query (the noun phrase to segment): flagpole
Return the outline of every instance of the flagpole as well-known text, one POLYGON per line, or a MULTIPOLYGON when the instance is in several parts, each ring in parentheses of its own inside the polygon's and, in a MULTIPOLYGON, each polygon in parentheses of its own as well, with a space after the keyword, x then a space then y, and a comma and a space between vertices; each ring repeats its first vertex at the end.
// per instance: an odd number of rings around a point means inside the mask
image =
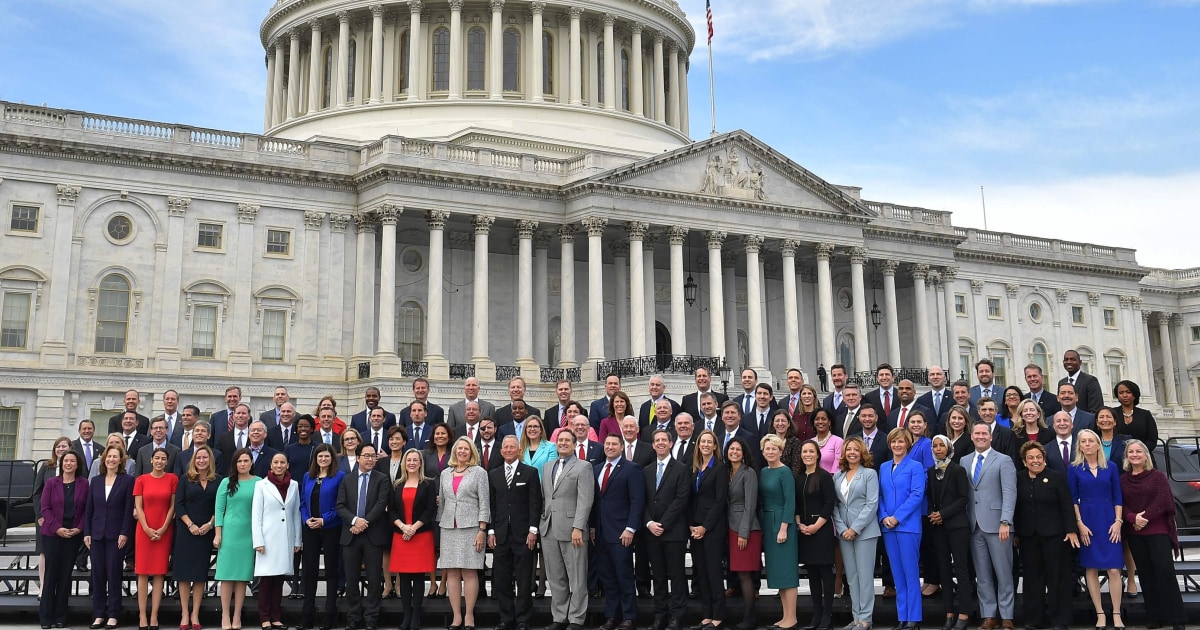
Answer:
POLYGON ((713 58, 712 41, 714 33, 713 22, 713 16, 711 6, 711 0, 706 0, 707 43, 708 48, 709 64, 710 104, 711 136, 717 136, 717 129, 715 113, 715 90, 714 81, 715 72, 713 62, 713 58))

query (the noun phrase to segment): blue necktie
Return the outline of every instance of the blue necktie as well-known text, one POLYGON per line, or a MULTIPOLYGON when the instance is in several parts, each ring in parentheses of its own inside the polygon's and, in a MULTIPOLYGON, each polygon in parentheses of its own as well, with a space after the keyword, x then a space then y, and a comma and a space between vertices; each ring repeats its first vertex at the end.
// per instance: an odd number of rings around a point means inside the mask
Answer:
POLYGON ((367 484, 369 479, 369 475, 365 474, 360 475, 360 485, 357 508, 357 516, 361 518, 365 517, 366 505, 367 484))
POLYGON ((663 476, 665 463, 660 461, 658 465, 658 469, 656 477, 656 491, 659 487, 663 476))
POLYGON ((934 392, 933 399, 935 410, 940 410, 940 402, 941 396, 940 392, 934 392))
POLYGON ((980 478, 982 466, 985 459, 981 456, 977 456, 976 460, 976 464, 974 468, 973 475, 973 482, 977 485, 980 478))

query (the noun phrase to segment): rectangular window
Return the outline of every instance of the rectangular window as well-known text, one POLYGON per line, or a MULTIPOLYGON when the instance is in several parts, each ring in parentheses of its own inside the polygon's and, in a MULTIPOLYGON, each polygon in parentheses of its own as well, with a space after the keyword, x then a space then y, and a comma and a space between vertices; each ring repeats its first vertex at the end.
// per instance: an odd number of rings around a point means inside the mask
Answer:
POLYGON ((207 223, 201 222, 198 226, 197 247, 205 249, 221 249, 223 244, 223 225, 215 223, 207 223))
POLYGON ((39 229, 40 208, 36 206, 24 205, 12 205, 10 225, 10 231, 16 232, 37 233, 39 229))
POLYGON ((1194 343, 1200 343, 1200 326, 1191 326, 1191 341, 1194 343))
POLYGON ((1104 326, 1107 328, 1116 328, 1116 314, 1114 309, 1106 308, 1103 311, 1104 326))
POLYGON ((1122 380, 1122 371, 1120 363, 1109 363, 1107 366, 1109 382, 1109 388, 1113 387, 1122 380))
POLYGON ((956 315, 963 316, 967 316, 966 301, 966 296, 962 294, 956 294, 954 298, 954 308, 956 315))
POLYGON ((31 294, 25 293, 5 293, 3 297, 2 316, 2 323, 0 323, 0 348, 26 349, 27 344, 27 337, 29 322, 31 294))
POLYGON ((1071 308, 1071 313, 1072 323, 1075 325, 1084 325, 1085 321, 1084 316, 1084 308, 1080 305, 1073 305, 1071 308))
POLYGON ((954 378, 950 378, 951 383, 956 380, 967 378, 967 374, 972 374, 972 367, 971 369, 972 362, 970 354, 961 354, 959 359, 960 361, 960 366, 959 374, 954 378))
POLYGON ((290 255, 290 240, 291 232, 287 230, 268 229, 267 238, 266 253, 270 255, 275 255, 286 256, 290 255))
POLYGON ((993 355, 991 359, 995 365, 994 370, 994 383, 1001 388, 1006 387, 1007 385, 1007 363, 1006 356, 1001 355, 999 356, 993 355))
POLYGON ((126 349, 127 328, 129 317, 129 293, 118 291, 101 291, 99 298, 95 351, 99 353, 124 353, 126 349))
POLYGON ((18 434, 20 410, 17 408, 0 408, 0 459, 5 460, 12 460, 16 458, 16 447, 18 438, 18 434))
POLYGON ((213 358, 215 354, 215 339, 217 315, 217 307, 212 305, 194 307, 192 317, 192 335, 191 356, 199 358, 213 358))
POLYGON ((1001 303, 1000 298, 992 297, 987 298, 988 317, 991 319, 1002 319, 1001 303))
POLYGON ((285 352, 286 330, 287 312, 282 310, 264 310, 262 324, 262 360, 267 361, 283 361, 285 352))

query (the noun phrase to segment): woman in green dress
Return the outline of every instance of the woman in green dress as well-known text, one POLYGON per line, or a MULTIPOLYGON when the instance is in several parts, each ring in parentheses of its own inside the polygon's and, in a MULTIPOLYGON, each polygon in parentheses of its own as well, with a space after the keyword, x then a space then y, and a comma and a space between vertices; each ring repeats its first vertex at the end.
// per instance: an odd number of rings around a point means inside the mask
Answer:
POLYGON ((782 456, 786 441, 778 435, 768 434, 761 439, 760 446, 766 465, 760 472, 759 501, 759 519, 761 524, 768 587, 778 589, 783 608, 782 619, 774 624, 781 630, 795 630, 798 626, 796 606, 797 602, 798 572, 798 540, 795 525, 795 479, 791 470, 782 463, 782 456))
POLYGON ((243 448, 233 453, 230 475, 220 483, 217 494, 214 522, 215 528, 214 545, 217 549, 215 580, 221 583, 222 630, 241 630, 241 612, 245 596, 246 584, 254 579, 255 554, 250 535, 253 494, 255 485, 260 479, 250 473, 253 463, 250 450, 243 448), (222 536, 228 527, 230 536, 222 536))

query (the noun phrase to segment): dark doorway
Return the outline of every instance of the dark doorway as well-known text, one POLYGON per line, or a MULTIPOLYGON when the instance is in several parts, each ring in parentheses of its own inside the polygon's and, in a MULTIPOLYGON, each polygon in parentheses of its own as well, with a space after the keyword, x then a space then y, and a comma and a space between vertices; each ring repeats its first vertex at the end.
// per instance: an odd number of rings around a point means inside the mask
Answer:
POLYGON ((655 325, 656 333, 656 354, 657 358, 656 363, 659 371, 665 370, 672 362, 672 344, 670 330, 661 322, 656 321, 655 325))

